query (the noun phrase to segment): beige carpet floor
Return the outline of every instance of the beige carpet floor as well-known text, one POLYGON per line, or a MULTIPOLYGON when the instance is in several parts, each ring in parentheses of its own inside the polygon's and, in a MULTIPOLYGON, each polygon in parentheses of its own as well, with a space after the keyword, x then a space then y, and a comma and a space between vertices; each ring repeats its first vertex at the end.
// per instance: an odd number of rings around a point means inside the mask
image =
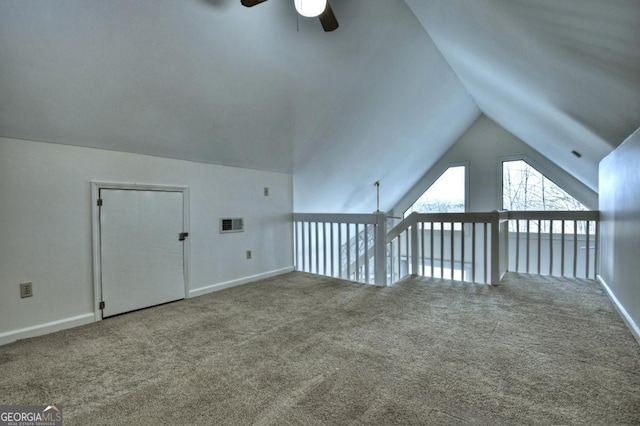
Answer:
POLYGON ((60 404, 66 425, 430 425, 613 425, 640 424, 640 349, 597 282, 508 274, 503 285, 496 287, 414 277, 384 289, 296 272, 224 291, 115 317, 101 322, 0 347, 0 404, 60 404))

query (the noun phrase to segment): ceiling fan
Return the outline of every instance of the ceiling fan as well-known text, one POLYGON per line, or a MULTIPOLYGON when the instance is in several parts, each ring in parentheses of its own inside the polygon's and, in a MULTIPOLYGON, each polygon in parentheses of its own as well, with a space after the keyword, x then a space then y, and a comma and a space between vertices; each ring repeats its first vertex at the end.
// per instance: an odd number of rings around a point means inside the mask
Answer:
MULTIPOLYGON (((338 28, 339 25, 330 5, 327 0, 295 0, 295 6, 298 13, 304 16, 311 17, 318 16, 318 17, 325 32, 331 32, 338 28)), ((241 0, 242 5, 248 7, 252 7, 268 0, 241 0)))

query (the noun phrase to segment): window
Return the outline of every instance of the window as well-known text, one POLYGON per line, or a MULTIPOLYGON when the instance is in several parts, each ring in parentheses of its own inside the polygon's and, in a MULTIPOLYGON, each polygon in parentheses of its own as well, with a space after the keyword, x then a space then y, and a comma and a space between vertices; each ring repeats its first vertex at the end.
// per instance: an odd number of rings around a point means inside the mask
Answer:
POLYGON ((466 166, 452 166, 447 169, 404 213, 405 218, 413 212, 424 213, 449 212, 465 212, 465 184, 466 166))
MULTIPOLYGON (((412 213, 458 213, 466 211, 466 165, 449 166, 435 181, 404 213, 405 218, 412 213)), ((453 278, 457 280, 467 280, 471 266, 469 262, 462 263, 434 258, 433 271, 433 276, 450 278, 453 269, 453 278)), ((430 229, 446 232, 447 236, 443 239, 448 241, 450 233, 455 233, 459 234, 462 230, 462 223, 447 223, 442 224, 438 222, 434 223, 427 222, 418 224, 419 238, 424 239, 428 238, 430 229)), ((431 276, 431 269, 430 259, 422 259, 422 265, 418 266, 420 274, 431 276)), ((439 238, 439 231, 434 238, 439 238)))
MULTIPOLYGON (((583 211, 589 209, 533 167, 523 160, 503 161, 503 208, 514 211, 583 211)), ((556 221, 552 222, 547 220, 539 221, 510 221, 509 226, 510 232, 515 232, 518 227, 520 232, 539 232, 548 233, 553 226, 553 234, 562 232, 584 234, 588 231, 592 234, 595 224, 589 222, 589 230, 586 221, 556 221)))
POLYGON ((541 210, 563 211, 572 210, 590 210, 581 203, 533 167, 523 160, 503 161, 503 208, 514 211, 541 210))

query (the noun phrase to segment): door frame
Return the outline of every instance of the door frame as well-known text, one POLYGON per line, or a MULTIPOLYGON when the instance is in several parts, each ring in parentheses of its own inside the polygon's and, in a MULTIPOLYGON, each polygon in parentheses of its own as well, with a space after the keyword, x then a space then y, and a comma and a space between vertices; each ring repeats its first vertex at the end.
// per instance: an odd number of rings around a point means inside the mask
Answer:
MULTIPOLYGON (((189 220, 190 216, 189 209, 189 187, 184 186, 130 183, 91 181, 91 197, 92 231, 93 267, 94 309, 95 321, 102 321, 102 315, 100 304, 102 292, 101 249, 99 207, 97 202, 101 189, 149 191, 170 192, 181 192, 183 196, 183 232, 189 233, 190 224, 189 220)), ((190 256, 190 238, 186 238, 183 243, 183 263, 184 289, 185 298, 188 298, 190 285, 189 286, 190 256)))

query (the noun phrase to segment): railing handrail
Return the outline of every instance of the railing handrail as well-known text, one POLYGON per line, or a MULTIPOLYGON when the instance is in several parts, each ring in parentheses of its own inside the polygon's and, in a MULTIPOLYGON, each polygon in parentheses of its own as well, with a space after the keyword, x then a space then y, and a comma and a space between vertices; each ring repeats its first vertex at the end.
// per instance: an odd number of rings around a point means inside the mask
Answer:
POLYGON ((386 237, 386 241, 387 243, 391 241, 397 237, 403 232, 412 226, 416 224, 416 219, 417 213, 413 212, 407 217, 403 219, 400 223, 387 232, 386 237))
POLYGON ((457 212, 455 213, 415 213, 417 222, 443 222, 447 223, 451 222, 460 223, 490 223, 494 218, 495 212, 457 212))
MULTIPOLYGON (((495 212, 467 212, 445 213, 421 213, 413 212, 399 224, 388 233, 396 235, 405 230, 414 223, 421 222, 490 223, 494 217, 495 212)), ((499 212, 502 220, 599 220, 600 214, 599 210, 577 211, 512 211, 504 210, 499 212)), ((380 213, 357 213, 353 214, 345 213, 293 213, 293 220, 305 222, 328 222, 345 223, 376 224, 380 213)))
POLYGON ((599 220, 600 216, 600 212, 597 210, 589 210, 587 211, 507 211, 508 219, 513 220, 576 220, 581 221, 588 220, 590 221, 595 220, 599 220))
POLYGON ((492 212, 466 212, 444 213, 423 213, 413 212, 391 230, 387 233, 387 242, 391 241, 396 238, 403 232, 412 226, 420 222, 465 223, 492 223, 495 219, 496 212, 501 222, 508 220, 508 211, 494 211, 492 212))
POLYGON ((378 218, 381 213, 362 214, 336 213, 293 213, 293 221, 304 222, 315 222, 338 223, 363 224, 377 224, 378 218))

